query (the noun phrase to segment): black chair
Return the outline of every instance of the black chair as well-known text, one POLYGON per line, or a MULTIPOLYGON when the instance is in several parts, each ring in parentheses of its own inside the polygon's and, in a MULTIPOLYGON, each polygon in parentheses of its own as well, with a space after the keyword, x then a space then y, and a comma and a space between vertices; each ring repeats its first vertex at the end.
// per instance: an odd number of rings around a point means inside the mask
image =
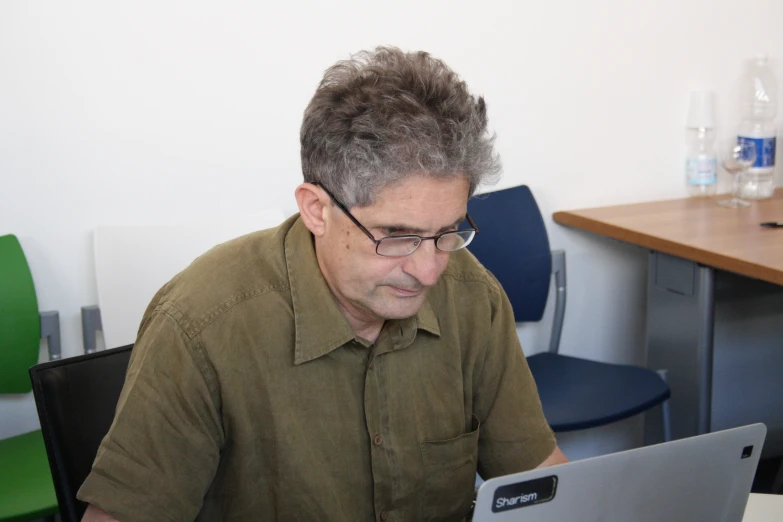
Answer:
POLYGON ((517 322, 538 321, 542 319, 549 294, 551 279, 555 275, 556 302, 549 351, 529 356, 527 360, 537 385, 546 418, 554 432, 564 432, 600 426, 627 418, 662 404, 664 440, 670 440, 668 408, 669 388, 665 381, 665 373, 634 366, 611 364, 558 354, 565 311, 566 284, 565 271, 565 252, 559 251, 551 252, 544 222, 532 193, 527 186, 520 186, 476 197, 469 201, 468 210, 480 229, 469 249, 497 278, 510 299, 517 322))
POLYGON ((110 428, 120 393, 124 383, 132 345, 99 352, 35 365, 30 370, 33 390, 62 521, 67 522, 79 522, 86 509, 86 504, 76 499, 76 494, 90 471, 100 443, 110 428))

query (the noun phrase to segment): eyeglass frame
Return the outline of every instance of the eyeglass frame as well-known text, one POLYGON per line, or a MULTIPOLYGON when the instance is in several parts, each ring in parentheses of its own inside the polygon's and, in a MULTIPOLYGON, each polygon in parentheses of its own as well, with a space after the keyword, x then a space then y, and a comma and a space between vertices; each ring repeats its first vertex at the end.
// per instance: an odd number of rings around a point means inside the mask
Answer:
POLYGON ((471 240, 479 233, 479 229, 468 213, 466 212, 465 218, 472 228, 468 229, 461 229, 453 231, 448 231, 434 236, 426 237, 413 234, 406 234, 398 236, 388 236, 378 239, 352 215, 348 208, 337 199, 321 182, 316 181, 310 183, 323 189, 330 198, 338 207, 376 246, 376 254, 382 257, 406 257, 414 253, 421 245, 424 240, 433 240, 437 250, 444 252, 454 252, 467 247, 466 245, 455 250, 441 250, 437 245, 439 239, 444 235, 462 232, 473 231, 474 235, 471 240), (416 247, 410 252, 406 254, 397 256, 384 255, 378 252, 378 248, 384 240, 391 239, 399 239, 402 238, 418 238, 420 241, 416 247))

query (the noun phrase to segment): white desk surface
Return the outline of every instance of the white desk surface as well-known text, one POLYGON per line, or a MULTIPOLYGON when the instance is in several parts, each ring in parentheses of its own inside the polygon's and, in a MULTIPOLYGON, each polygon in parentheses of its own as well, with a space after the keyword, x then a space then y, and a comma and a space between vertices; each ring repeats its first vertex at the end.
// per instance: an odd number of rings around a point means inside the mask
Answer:
POLYGON ((748 501, 744 517, 742 522, 780 522, 783 518, 783 495, 751 494, 748 501))

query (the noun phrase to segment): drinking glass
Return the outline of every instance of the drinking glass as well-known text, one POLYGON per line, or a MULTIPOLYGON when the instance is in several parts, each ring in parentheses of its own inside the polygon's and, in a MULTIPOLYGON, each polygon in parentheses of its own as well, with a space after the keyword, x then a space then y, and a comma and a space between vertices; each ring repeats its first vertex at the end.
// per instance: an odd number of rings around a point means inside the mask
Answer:
POLYGON ((743 208, 749 206, 750 203, 739 198, 739 191, 743 174, 755 163, 756 157, 756 151, 754 142, 744 140, 736 141, 733 140, 722 145, 719 151, 721 167, 733 176, 732 197, 729 199, 719 200, 718 205, 730 208, 743 208))

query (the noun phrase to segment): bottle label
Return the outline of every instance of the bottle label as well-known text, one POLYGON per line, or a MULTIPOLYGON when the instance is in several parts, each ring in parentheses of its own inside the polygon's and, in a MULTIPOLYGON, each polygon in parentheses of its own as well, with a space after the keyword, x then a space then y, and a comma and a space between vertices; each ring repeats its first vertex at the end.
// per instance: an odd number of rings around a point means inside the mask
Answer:
POLYGON ((709 185, 717 183, 717 159, 713 157, 693 157, 686 160, 686 180, 689 185, 709 185))
POLYGON ((752 168, 774 168, 775 161, 776 137, 760 138, 753 138, 741 136, 738 136, 737 143, 750 142, 754 143, 756 151, 756 159, 752 168))

